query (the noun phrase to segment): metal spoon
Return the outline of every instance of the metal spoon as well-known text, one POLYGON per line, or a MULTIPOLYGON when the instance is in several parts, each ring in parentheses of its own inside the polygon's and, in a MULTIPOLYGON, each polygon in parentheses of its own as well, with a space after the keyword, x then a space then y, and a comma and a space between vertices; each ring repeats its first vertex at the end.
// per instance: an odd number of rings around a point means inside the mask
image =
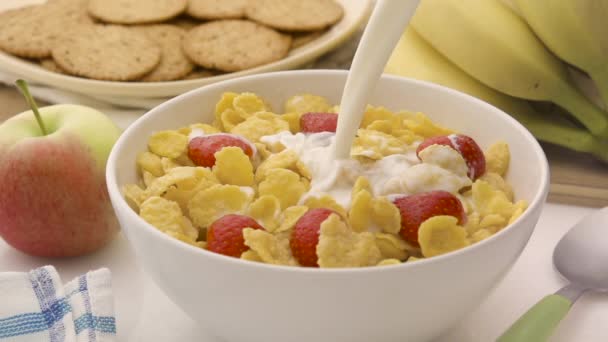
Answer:
POLYGON ((546 296, 522 316, 504 333, 496 341, 501 342, 541 342, 547 340, 560 321, 565 316, 572 305, 585 291, 608 291, 608 206, 591 214, 580 221, 566 233, 558 243, 554 250, 553 259, 555 267, 561 275, 571 282, 554 294, 546 296))

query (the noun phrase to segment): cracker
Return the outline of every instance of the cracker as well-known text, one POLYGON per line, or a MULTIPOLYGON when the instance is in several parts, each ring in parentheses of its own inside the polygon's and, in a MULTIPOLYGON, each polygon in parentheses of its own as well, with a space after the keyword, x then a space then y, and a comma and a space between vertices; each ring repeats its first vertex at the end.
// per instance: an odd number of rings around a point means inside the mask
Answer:
POLYGON ((208 20, 217 19, 236 19, 244 17, 246 8, 248 1, 246 0, 190 0, 187 9, 187 13, 191 16, 200 19, 208 20))
POLYGON ((176 26, 187 31, 188 31, 203 23, 202 21, 183 15, 182 15, 167 22, 167 24, 176 26))
POLYGON ((51 58, 46 58, 39 61, 41 67, 49 71, 62 74, 67 74, 67 72, 57 65, 57 63, 51 58))
POLYGON ((128 28, 116 26, 102 26, 96 25, 72 31, 69 35, 63 37, 52 50, 53 58, 61 68, 74 75, 102 80, 117 81, 125 81, 138 79, 146 74, 156 67, 160 61, 161 51, 157 44, 152 41, 144 34, 128 28))
POLYGON ((291 37, 261 25, 245 20, 220 20, 201 25, 188 32, 183 42, 183 47, 186 54, 193 62, 205 68, 216 69, 229 72, 243 70, 272 62, 283 58, 288 52, 291 42, 291 37))
POLYGON ((317 30, 319 31, 305 32, 297 32, 292 34, 292 40, 291 49, 295 49, 302 46, 307 44, 315 40, 321 36, 327 31, 323 30, 317 30))
POLYGON ((249 3, 245 11, 247 18, 276 29, 288 31, 310 31, 322 29, 334 24, 340 20, 344 13, 343 9, 338 3, 332 0, 257 0, 249 3))
POLYGON ((210 70, 204 69, 200 69, 200 68, 194 70, 183 78, 185 80, 190 80, 203 78, 212 77, 218 74, 217 73, 217 72, 210 70))
POLYGON ((175 26, 159 24, 157 25, 150 25, 134 27, 133 29, 145 34, 160 46, 161 50, 161 56, 160 63, 149 73, 139 80, 146 82, 155 82, 170 81, 182 78, 190 73, 194 68, 194 64, 186 57, 181 48, 181 43, 186 31, 175 26))
POLYGON ((81 1, 71 0, 63 0, 41 5, 25 7, 0 13, 0 49, 17 56, 27 58, 45 58, 51 56, 51 49, 67 27, 78 25, 91 25, 92 21, 87 15, 81 1))
POLYGON ((178 16, 185 11, 187 4, 187 0, 90 0, 88 10, 90 15, 104 22, 119 24, 140 24, 162 22, 178 16))

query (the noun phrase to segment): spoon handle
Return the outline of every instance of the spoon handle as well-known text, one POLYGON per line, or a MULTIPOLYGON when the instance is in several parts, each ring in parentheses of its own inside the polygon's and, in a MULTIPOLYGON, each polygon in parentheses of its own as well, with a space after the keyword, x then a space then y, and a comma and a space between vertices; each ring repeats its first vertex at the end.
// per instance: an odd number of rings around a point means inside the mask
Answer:
POLYGON ((553 294, 545 297, 532 307, 523 315, 504 333, 495 341, 500 342, 542 342, 548 339, 562 318, 566 315, 573 303, 571 300, 558 294, 553 294))
POLYGON ((334 159, 346 159, 350 157, 351 146, 357 129, 362 119, 365 105, 369 95, 375 86, 391 54, 415 10, 421 0, 378 0, 356 51, 342 96, 334 149, 334 159))

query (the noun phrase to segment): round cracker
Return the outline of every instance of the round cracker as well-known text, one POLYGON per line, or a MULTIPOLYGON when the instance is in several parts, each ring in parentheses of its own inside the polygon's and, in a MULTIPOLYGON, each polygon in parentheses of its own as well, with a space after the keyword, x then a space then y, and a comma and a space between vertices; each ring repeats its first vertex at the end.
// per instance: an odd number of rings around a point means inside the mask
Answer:
POLYGON ((27 58, 45 58, 50 56, 52 47, 64 32, 66 27, 83 24, 92 25, 92 21, 86 13, 86 8, 81 1, 73 1, 62 0, 42 5, 30 6, 0 13, 0 49, 17 56, 27 58))
POLYGON ((173 19, 166 23, 167 24, 171 25, 176 26, 187 31, 188 31, 199 25, 203 23, 202 21, 183 15, 173 19))
POLYGON ((175 17, 184 12, 187 6, 187 0, 90 0, 88 10, 90 15, 104 22, 119 24, 140 24, 161 22, 175 17))
POLYGON ((189 31, 183 42, 184 51, 191 60, 202 67, 210 69, 216 69, 229 72, 242 70, 269 63, 283 58, 288 52, 291 42, 291 37, 259 24, 244 20, 221 20, 203 24, 189 31))
POLYGON ((49 71, 62 74, 67 74, 67 72, 59 67, 55 61, 51 58, 46 58, 39 61, 41 67, 49 71))
POLYGON ((205 20, 222 19, 236 19, 244 17, 245 13, 245 9, 248 3, 248 0, 189 0, 189 3, 186 12, 191 16, 196 18, 205 20))
POLYGON ((160 60, 161 51, 158 45, 144 34, 128 28, 116 26, 106 26, 97 25, 85 27, 77 30, 72 30, 70 34, 63 37, 52 50, 53 59, 61 68, 74 75, 86 77, 94 79, 114 81, 125 81, 138 79, 154 69, 160 60))
POLYGON ((302 32, 292 33, 292 40, 291 49, 295 49, 305 45, 315 40, 321 36, 327 31, 324 30, 318 30, 320 31, 302 32))
POLYGON ((133 27, 134 30, 139 31, 145 34, 159 45, 161 49, 161 56, 160 63, 149 73, 139 80, 146 82, 155 82, 170 81, 182 78, 187 75, 193 70, 195 66, 184 54, 181 47, 182 40, 186 31, 175 26, 159 24, 145 26, 133 27))
POLYGON ((338 22, 342 17, 344 12, 342 6, 333 0, 257 0, 249 3, 245 11, 247 18, 276 29, 288 31, 310 31, 323 29, 338 22))
POLYGON ((195 69, 189 74, 184 77, 183 76, 183 80, 190 80, 204 78, 212 77, 218 74, 217 73, 217 72, 205 69, 195 69))

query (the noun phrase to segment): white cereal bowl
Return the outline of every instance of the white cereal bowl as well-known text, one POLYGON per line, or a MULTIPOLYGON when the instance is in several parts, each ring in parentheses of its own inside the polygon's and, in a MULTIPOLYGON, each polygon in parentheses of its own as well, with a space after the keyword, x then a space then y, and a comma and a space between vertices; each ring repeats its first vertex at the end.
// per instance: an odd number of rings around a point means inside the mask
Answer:
POLYGON ((318 269, 272 266, 223 256, 190 246, 163 234, 140 218, 121 197, 120 186, 136 182, 135 160, 137 153, 145 149, 148 137, 154 131, 176 128, 196 122, 211 122, 216 101, 224 91, 256 92, 277 108, 291 95, 307 92, 326 96, 334 103, 339 103, 347 72, 318 70, 278 72, 234 79, 193 90, 158 106, 140 118, 125 131, 113 149, 107 165, 107 183, 112 203, 124 232, 143 268, 174 303, 178 305, 208 332, 230 342, 309 342, 428 341, 440 335, 479 305, 509 270, 524 248, 537 222, 548 191, 548 165, 542 149, 530 133, 512 118, 489 104, 450 89, 428 83, 392 76, 383 76, 368 102, 397 110, 422 111, 438 122, 472 137, 484 148, 499 138, 509 143, 512 155, 508 179, 513 186, 517 199, 527 199, 530 207, 516 222, 492 237, 464 249, 429 259, 400 265, 357 269, 318 269))

